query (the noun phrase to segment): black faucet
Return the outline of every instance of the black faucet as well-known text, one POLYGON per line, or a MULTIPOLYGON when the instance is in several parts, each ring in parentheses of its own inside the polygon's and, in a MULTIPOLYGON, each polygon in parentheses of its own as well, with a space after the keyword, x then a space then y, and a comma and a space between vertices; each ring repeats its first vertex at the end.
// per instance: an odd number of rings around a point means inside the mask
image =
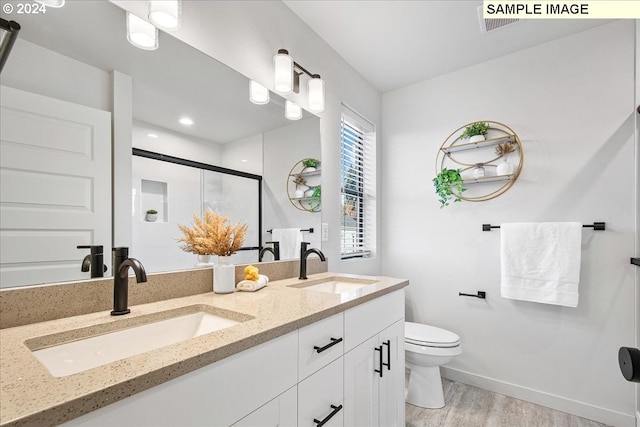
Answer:
POLYGON ((146 272, 142 264, 136 259, 132 258, 128 258, 128 247, 118 247, 113 249, 114 255, 113 269, 114 273, 114 308, 111 312, 112 316, 122 315, 130 313, 128 306, 128 270, 130 266, 135 273, 136 279, 138 283, 147 281, 146 272))
POLYGON ((268 247, 264 247, 260 250, 259 255, 259 261, 261 262, 265 253, 269 252, 273 254, 273 260, 276 261, 280 260, 280 252, 279 243, 280 242, 277 241, 273 242, 265 242, 268 244, 273 244, 273 248, 268 247))
POLYGON ((321 250, 314 248, 308 249, 309 242, 301 242, 300 259, 300 272, 299 279, 303 280, 307 280, 307 259, 309 255, 313 253, 317 254, 322 261, 326 261, 325 257, 321 250))
POLYGON ((104 272, 106 272, 107 268, 104 264, 103 245, 80 245, 76 247, 79 249, 90 249, 90 255, 85 256, 82 262, 81 269, 82 272, 86 272, 91 271, 90 277, 93 278, 104 277, 104 272))

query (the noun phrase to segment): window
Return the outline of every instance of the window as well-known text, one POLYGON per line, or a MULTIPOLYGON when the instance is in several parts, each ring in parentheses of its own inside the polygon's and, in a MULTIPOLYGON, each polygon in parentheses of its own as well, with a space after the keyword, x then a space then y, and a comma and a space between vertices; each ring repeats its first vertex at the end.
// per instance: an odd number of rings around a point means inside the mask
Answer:
POLYGON ((375 215, 376 210, 375 203, 375 135, 374 126, 360 115, 343 105, 341 124, 341 205, 342 211, 341 234, 341 259, 361 258, 374 256, 375 251, 375 232, 376 228, 375 215))

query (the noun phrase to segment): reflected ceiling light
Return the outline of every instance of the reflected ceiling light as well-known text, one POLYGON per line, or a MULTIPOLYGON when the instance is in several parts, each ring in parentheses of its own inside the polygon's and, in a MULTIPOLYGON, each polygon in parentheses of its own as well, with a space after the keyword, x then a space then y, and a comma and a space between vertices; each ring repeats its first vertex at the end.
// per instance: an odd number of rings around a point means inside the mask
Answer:
POLYGON ((156 139, 156 138, 160 138, 159 137, 158 135, 153 133, 150 133, 146 135, 148 136, 148 137, 156 139))
POLYGON ((194 124, 193 120, 187 117, 183 117, 179 119, 179 123, 186 126, 190 126, 194 124))
POLYGON ((274 90, 281 94, 299 93, 300 76, 305 73, 310 79, 308 83, 308 92, 309 110, 316 112, 320 112, 324 111, 325 105, 325 85, 319 74, 313 74, 297 63, 293 60, 286 49, 280 49, 274 57, 274 90))
POLYGON ((270 95, 268 89, 262 85, 250 79, 250 101, 255 104, 261 105, 264 104, 268 104, 270 100, 270 95))
POLYGON ((127 26, 127 40, 135 46, 144 50, 154 50, 158 48, 158 39, 157 28, 153 25, 145 20, 137 16, 127 12, 126 16, 127 26))
POLYGON ((286 100, 285 105, 285 117, 290 120, 297 120, 301 118, 302 116, 302 108, 298 105, 290 100, 286 100))
POLYGON ((151 22, 158 27, 167 30, 177 30, 180 26, 181 4, 180 0, 151 0, 149 3, 149 12, 148 17, 151 22))
POLYGON ((51 7, 58 8, 63 7, 65 3, 65 0, 35 0, 36 2, 41 4, 47 7, 51 7))
POLYGON ((309 109, 314 112, 320 112, 324 111, 325 105, 325 85, 319 74, 313 74, 311 78, 308 83, 308 95, 309 109))

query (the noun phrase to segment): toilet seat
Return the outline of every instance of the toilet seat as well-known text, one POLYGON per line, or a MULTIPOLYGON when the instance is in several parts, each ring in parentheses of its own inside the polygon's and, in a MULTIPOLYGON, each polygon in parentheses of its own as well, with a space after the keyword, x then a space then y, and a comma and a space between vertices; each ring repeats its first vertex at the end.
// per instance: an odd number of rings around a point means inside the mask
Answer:
POLYGON ((460 337, 456 334, 447 330, 432 326, 410 322, 405 322, 405 343, 426 347, 443 348, 452 348, 460 346, 460 337))

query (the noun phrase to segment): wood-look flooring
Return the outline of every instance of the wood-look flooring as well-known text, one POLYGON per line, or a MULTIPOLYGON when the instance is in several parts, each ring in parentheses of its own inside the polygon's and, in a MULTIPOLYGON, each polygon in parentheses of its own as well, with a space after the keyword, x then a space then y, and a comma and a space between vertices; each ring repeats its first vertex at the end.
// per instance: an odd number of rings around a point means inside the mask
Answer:
POLYGON ((443 378, 443 383, 445 402, 445 407, 441 409, 426 409, 406 404, 406 427, 412 427, 608 427, 603 424, 521 400, 509 397, 464 384, 448 380, 443 378))

